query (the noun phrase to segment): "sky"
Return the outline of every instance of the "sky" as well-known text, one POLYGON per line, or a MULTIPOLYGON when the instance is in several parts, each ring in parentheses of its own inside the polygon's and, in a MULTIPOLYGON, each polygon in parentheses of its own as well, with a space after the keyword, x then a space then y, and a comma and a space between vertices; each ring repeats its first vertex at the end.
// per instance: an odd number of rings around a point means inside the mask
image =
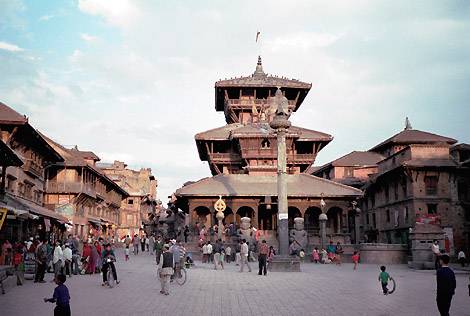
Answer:
POLYGON ((320 165, 355 150, 367 150, 404 128, 405 117, 409 117, 413 128, 451 137, 470 144, 470 1, 330 1, 295 0, 285 1, 228 1, 52 0, 46 1, 0 0, 0 101, 28 116, 33 126, 65 146, 94 151, 104 162, 123 161, 133 168, 150 167, 159 181, 158 196, 165 203, 169 195, 186 182, 210 176, 208 164, 199 160, 193 135, 225 124, 223 113, 214 111, 214 82, 221 79, 254 73, 258 54, 262 56, 265 72, 309 82, 314 86, 300 108, 291 118, 292 124, 334 135, 334 140, 320 152, 315 164, 320 165), (255 42, 256 31, 261 31, 260 42, 255 42))

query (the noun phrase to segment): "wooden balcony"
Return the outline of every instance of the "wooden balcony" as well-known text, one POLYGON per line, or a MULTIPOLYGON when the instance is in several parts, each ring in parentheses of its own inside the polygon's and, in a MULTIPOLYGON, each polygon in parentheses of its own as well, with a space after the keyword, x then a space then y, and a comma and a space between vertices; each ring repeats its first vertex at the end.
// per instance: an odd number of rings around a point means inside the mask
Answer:
MULTIPOLYGON (((242 157, 247 159, 251 158, 268 159, 277 159, 277 149, 263 148, 247 148, 241 150, 242 157)), ((315 159, 316 155, 314 153, 308 154, 300 154, 291 152, 287 152, 287 163, 312 163, 315 159)))
POLYGON ((209 153, 209 157, 211 161, 216 162, 224 163, 238 162, 242 159, 241 158, 239 155, 231 153, 209 153))
POLYGON ((30 159, 27 159, 22 167, 24 171, 34 177, 41 178, 39 177, 43 177, 43 170, 42 166, 41 166, 34 161, 30 159))
POLYGON ((96 198, 96 191, 92 183, 72 182, 65 182, 47 181, 46 186, 46 193, 69 193, 76 194, 83 193, 88 195, 91 197, 96 198))
MULTIPOLYGON (((227 99, 226 101, 226 105, 227 107, 231 107, 233 109, 247 109, 251 110, 253 104, 260 106, 263 105, 269 105, 269 100, 265 99, 256 99, 252 98, 250 99, 246 98, 248 99, 227 99)), ((296 100, 288 100, 288 102, 289 108, 294 109, 296 104, 296 100)))

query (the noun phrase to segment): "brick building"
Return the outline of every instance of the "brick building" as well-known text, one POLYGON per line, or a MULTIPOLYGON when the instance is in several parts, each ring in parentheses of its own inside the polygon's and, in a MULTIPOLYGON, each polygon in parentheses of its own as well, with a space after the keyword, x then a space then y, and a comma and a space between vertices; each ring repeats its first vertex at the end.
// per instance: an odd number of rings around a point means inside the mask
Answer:
POLYGON ((347 183, 363 189, 364 195, 361 201, 361 230, 366 241, 373 242, 396 243, 409 243, 409 229, 415 227, 416 223, 433 221, 439 223, 446 234, 446 246, 452 254, 458 249, 468 249, 470 244, 470 219, 469 196, 470 170, 468 164, 470 156, 470 147, 464 144, 456 145, 457 141, 451 138, 413 129, 407 120, 405 129, 366 152, 354 152, 316 169, 314 174, 343 183, 347 183))
POLYGON ((76 147, 71 149, 66 148, 51 139, 44 136, 48 143, 59 153, 63 161, 52 164, 46 171, 46 184, 45 205, 52 210, 68 218, 73 225, 73 233, 84 238, 89 235, 100 236, 113 236, 119 224, 121 202, 128 197, 128 193, 109 178, 96 166, 96 162, 100 160, 93 152, 80 150, 76 147))
POLYGON ((62 158, 30 124, 28 119, 3 103, 0 103, 0 147, 2 154, 0 163, 2 170, 0 189, 0 208, 7 209, 7 216, 0 231, 0 239, 23 240, 29 237, 38 235, 44 237, 51 235, 58 238, 65 229, 65 225, 68 220, 62 216, 44 207, 43 197, 45 190, 45 183, 44 170, 52 164, 62 162, 62 158))
POLYGON ((149 215, 155 213, 155 209, 157 204, 157 188, 158 184, 156 179, 152 174, 150 168, 143 168, 136 170, 129 169, 124 162, 114 161, 114 163, 98 163, 100 170, 122 188, 128 192, 129 196, 123 200, 120 206, 120 223, 118 231, 118 235, 122 237, 126 235, 132 235, 141 233, 144 228, 149 222, 149 215))

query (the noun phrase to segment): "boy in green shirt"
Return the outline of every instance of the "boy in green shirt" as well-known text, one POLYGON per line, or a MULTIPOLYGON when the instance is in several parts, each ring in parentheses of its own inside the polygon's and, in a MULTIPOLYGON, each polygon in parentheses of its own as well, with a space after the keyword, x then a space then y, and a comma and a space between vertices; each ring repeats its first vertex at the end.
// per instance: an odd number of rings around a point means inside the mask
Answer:
POLYGON ((385 266, 381 266, 380 268, 381 272, 379 275, 378 279, 381 283, 384 295, 388 295, 388 287, 387 289, 388 282, 390 278, 389 274, 386 271, 385 273, 386 268, 385 266))

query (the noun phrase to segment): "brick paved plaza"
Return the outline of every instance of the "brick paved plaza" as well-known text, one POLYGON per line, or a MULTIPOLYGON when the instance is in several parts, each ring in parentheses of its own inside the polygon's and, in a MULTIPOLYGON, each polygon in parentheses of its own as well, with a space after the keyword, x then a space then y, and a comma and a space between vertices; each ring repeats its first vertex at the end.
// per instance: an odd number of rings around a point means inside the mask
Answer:
MULTIPOLYGON (((154 258, 146 254, 133 257, 129 262, 118 261, 117 268, 121 283, 115 289, 101 288, 99 275, 89 276, 74 276, 66 282, 71 294, 71 306, 73 315, 197 315, 376 315, 437 315, 435 304, 435 279, 433 271, 415 272, 401 265, 390 266, 390 274, 397 280, 398 286, 397 290, 393 295, 383 296, 377 281, 378 269, 375 265, 361 265, 358 271, 354 272, 350 263, 342 266, 304 264, 301 273, 271 273, 266 277, 257 275, 255 271, 251 273, 239 273, 234 264, 229 265, 225 271, 213 271, 210 265, 201 265, 189 271, 189 280, 184 286, 172 285, 170 296, 162 296, 159 292, 159 283, 156 278, 154 258)), ((22 287, 16 287, 14 278, 10 278, 7 284, 7 294, 0 297, 1 315, 52 315, 53 305, 42 301, 44 297, 52 295, 54 283, 34 284, 30 280, 22 287)), ((458 273, 457 278, 457 288, 451 311, 451 315, 470 315, 470 301, 467 288, 468 274, 458 273)), ((48 280, 52 279, 52 274, 47 274, 48 280)))

